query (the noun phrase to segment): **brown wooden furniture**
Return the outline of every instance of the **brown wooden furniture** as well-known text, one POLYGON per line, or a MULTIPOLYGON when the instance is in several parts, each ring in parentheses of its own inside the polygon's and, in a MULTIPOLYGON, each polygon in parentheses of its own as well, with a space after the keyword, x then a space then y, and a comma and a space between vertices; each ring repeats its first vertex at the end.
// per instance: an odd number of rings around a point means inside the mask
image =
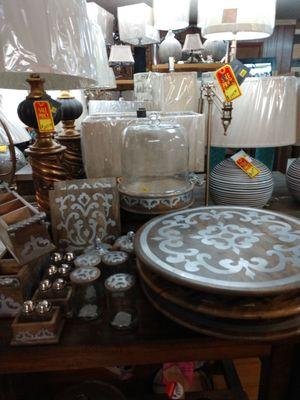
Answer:
MULTIPOLYGON (((221 67, 223 64, 213 62, 215 63, 204 63, 180 64, 176 63, 175 66, 175 72, 190 72, 194 71, 199 72, 203 72, 214 71, 221 67)), ((168 64, 160 64, 156 65, 152 65, 152 72, 169 72, 169 68, 168 64)))
MULTIPOLYGON (((96 369, 102 366, 107 366, 135 364, 140 365, 182 361, 198 360, 234 359, 259 357, 262 361, 262 365, 259 400, 287 400, 294 348, 299 339, 287 340, 272 343, 268 342, 256 342, 224 340, 201 335, 181 327, 161 315, 140 295, 137 300, 139 312, 139 327, 137 331, 132 333, 120 334, 111 329, 106 321, 98 321, 90 323, 79 322, 75 320, 66 322, 60 343, 54 346, 36 346, 32 348, 13 348, 9 346, 10 336, 9 321, 0 321, 0 375, 13 374, 23 374, 36 372, 67 371, 68 375, 75 374, 75 371, 96 369)), ((283 175, 276 174, 277 189, 270 207, 296 216, 300 215, 299 205, 290 198, 285 187, 285 179, 283 175)), ((199 193, 198 199, 202 201, 203 195, 199 193)), ((129 220, 125 227, 131 224, 129 220)))

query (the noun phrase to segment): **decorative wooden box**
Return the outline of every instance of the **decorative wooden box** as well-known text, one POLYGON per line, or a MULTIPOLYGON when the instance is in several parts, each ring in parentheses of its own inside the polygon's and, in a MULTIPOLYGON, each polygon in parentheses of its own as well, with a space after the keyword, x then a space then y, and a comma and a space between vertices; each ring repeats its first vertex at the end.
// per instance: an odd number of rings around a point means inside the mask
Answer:
POLYGON ((60 308, 64 316, 70 316, 72 311, 71 305, 72 291, 72 287, 68 286, 64 297, 53 297, 53 295, 47 296, 45 294, 41 293, 39 289, 36 290, 33 297, 32 298, 33 301, 46 300, 50 301, 53 306, 61 307, 60 308))
POLYGON ((16 260, 22 265, 49 253, 55 249, 54 245, 51 243, 45 222, 46 214, 40 212, 15 192, 8 189, 4 192, 0 192, 0 238, 16 260))
POLYGON ((46 321, 22 321, 21 316, 22 315, 18 315, 13 322, 11 328, 12 326, 13 337, 10 345, 16 346, 23 345, 47 344, 58 343, 62 329, 64 324, 64 320, 61 312, 59 307, 53 307, 54 311, 50 320, 46 321))
POLYGON ((23 302, 31 297, 33 291, 37 286, 40 270, 43 260, 39 259, 22 266, 6 251, 0 255, 0 318, 13 317, 17 314, 20 309, 23 302))

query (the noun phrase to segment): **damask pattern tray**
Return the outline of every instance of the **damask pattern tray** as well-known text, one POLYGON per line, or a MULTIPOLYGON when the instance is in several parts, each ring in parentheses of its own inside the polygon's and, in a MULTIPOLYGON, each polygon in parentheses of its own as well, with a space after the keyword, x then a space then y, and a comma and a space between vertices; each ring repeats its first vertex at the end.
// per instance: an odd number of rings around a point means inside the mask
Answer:
POLYGON ((214 206, 184 210, 154 219, 147 223, 137 234, 135 244, 137 257, 152 270, 177 284, 191 287, 198 290, 224 294, 252 296, 270 296, 289 291, 300 289, 300 220, 270 211, 241 207, 214 206))

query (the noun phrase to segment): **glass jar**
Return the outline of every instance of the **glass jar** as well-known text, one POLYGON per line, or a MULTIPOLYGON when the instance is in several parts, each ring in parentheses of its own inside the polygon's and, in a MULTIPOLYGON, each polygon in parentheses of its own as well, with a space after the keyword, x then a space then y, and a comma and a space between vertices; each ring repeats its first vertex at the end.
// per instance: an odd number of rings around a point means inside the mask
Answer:
POLYGON ((191 196, 184 200, 183 195, 192 191, 193 187, 188 178, 189 149, 184 128, 177 124, 165 123, 161 123, 156 115, 152 114, 149 119, 138 124, 127 127, 123 132, 122 145, 122 179, 119 188, 121 196, 121 206, 129 211, 138 212, 142 212, 144 207, 145 213, 159 213, 164 212, 164 207, 168 211, 173 208, 179 209, 188 206, 192 201, 191 196), (168 198, 170 201, 168 205, 168 198))
POLYGON ((81 267, 74 270, 70 275, 70 279, 72 284, 73 290, 73 297, 72 302, 73 312, 74 316, 80 319, 85 320, 94 320, 100 317, 103 311, 101 286, 99 281, 100 275, 100 269, 93 267, 81 267))
POLYGON ((129 330, 135 328, 137 325, 137 316, 135 292, 135 278, 133 275, 125 273, 113 274, 105 280, 105 287, 107 295, 109 318, 111 326, 118 330, 129 330))

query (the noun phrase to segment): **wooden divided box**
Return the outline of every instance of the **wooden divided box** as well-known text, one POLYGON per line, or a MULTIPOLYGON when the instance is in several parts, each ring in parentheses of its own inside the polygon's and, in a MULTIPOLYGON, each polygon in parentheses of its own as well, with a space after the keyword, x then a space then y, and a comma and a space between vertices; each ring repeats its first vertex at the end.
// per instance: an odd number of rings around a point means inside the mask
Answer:
POLYGON ((54 250, 55 248, 50 239, 45 222, 46 214, 40 212, 15 192, 8 189, 0 192, 0 238, 12 255, 20 265, 26 264, 54 250))

